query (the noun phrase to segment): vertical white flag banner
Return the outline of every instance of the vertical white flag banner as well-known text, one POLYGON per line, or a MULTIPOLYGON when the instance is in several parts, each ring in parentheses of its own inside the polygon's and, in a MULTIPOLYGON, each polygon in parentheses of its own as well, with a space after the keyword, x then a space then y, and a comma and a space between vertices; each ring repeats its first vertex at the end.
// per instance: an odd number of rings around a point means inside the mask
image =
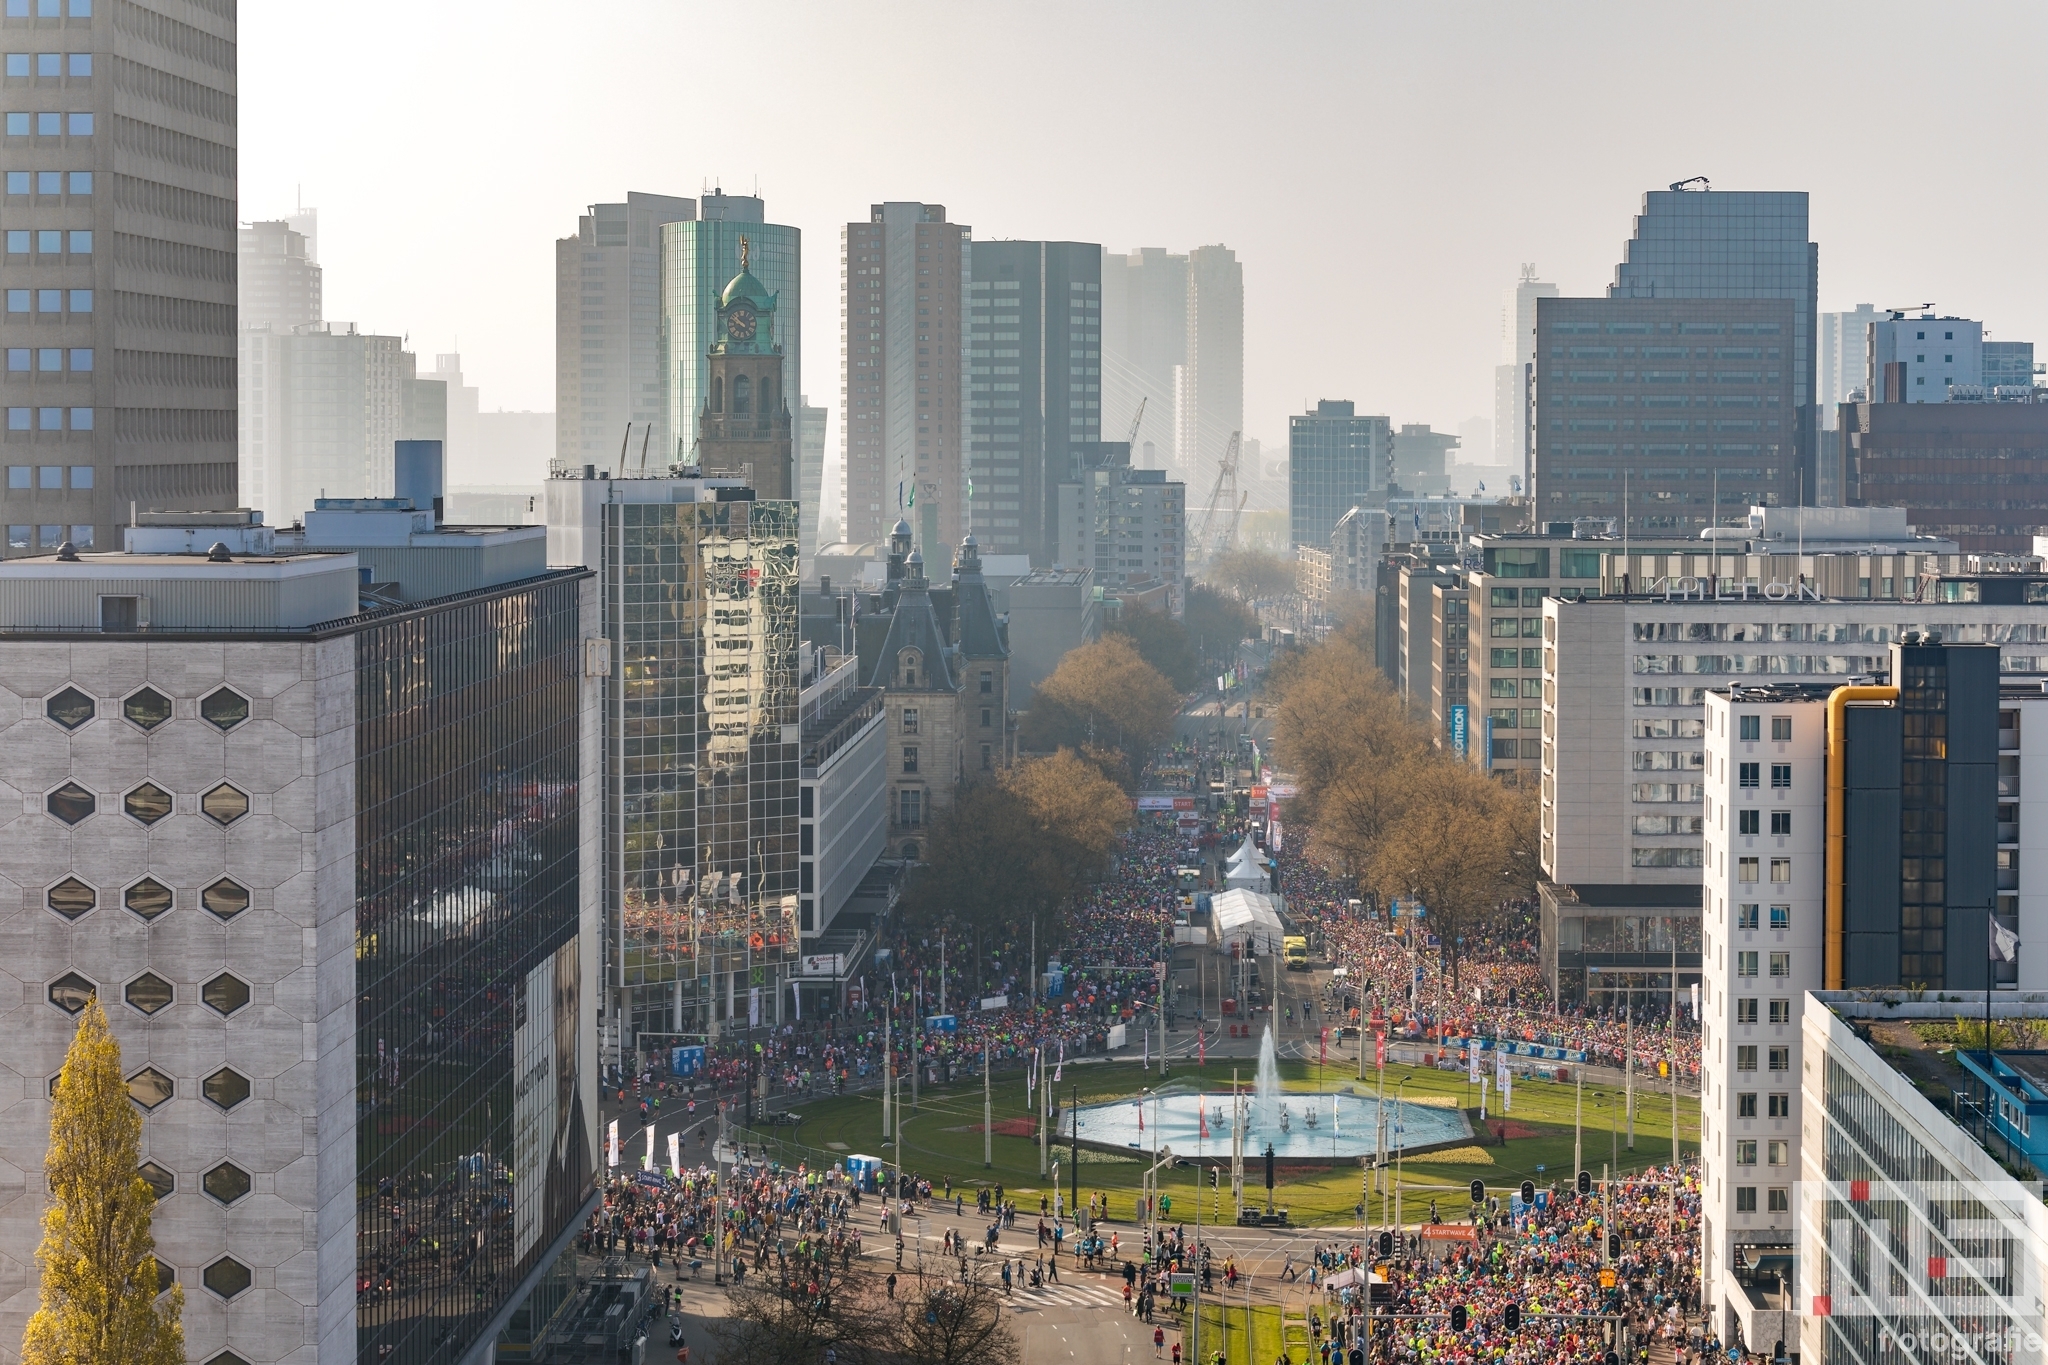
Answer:
POLYGON ((760 1023, 760 987, 750 987, 748 1009, 749 1027, 758 1027, 760 1023))
POLYGON ((651 1125, 646 1131, 647 1140, 646 1145, 646 1150, 643 1160, 643 1170, 653 1171, 656 1140, 655 1129, 651 1125))
POLYGON ((615 1168, 620 1164, 620 1147, 619 1122, 615 1119, 609 1124, 608 1135, 608 1167, 615 1168))
POLYGON ((681 1171, 680 1152, 680 1133, 670 1133, 667 1139, 669 1166, 672 1173, 679 1175, 681 1171))
POLYGON ((1504 1115, 1511 1113, 1512 1095, 1512 1072, 1503 1070, 1501 1084, 1501 1111, 1504 1115))
POLYGON ((1471 1037, 1466 1040, 1468 1067, 1468 1082, 1474 1084, 1481 1080, 1481 1057, 1477 1037, 1471 1037))

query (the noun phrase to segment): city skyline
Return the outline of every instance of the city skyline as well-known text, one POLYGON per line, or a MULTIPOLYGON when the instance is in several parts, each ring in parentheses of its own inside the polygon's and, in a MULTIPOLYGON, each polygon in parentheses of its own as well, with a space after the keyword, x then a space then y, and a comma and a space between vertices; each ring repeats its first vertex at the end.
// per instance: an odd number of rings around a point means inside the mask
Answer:
MULTIPOLYGON (((360 66, 407 100, 329 116, 284 93, 272 54, 307 50, 316 18, 276 5, 243 10, 244 106, 252 116, 243 161, 243 219, 276 217, 303 199, 323 207, 331 315, 414 336, 419 352, 462 349, 488 410, 553 408, 548 247, 571 214, 632 184, 659 193, 758 192, 775 200, 777 218, 821 238, 881 198, 940 202, 985 238, 1100 241, 1108 252, 1228 244, 1246 267, 1245 431, 1275 446, 1288 416, 1327 396, 1443 429, 1491 412, 1500 295, 1529 260, 1568 297, 1604 294, 1642 193, 1702 172, 1719 188, 1810 192, 1824 311, 1936 298, 1943 312, 1984 318, 1996 337, 2028 339, 2048 324, 2048 287, 2007 277, 2036 190, 1988 171, 1989 148, 1953 148, 1936 128, 1903 128, 1897 165, 1919 173, 1904 216, 1861 211, 1897 174, 1817 150, 1856 131, 1807 75, 1818 52, 1853 67, 1902 68, 1908 50, 1840 7, 1737 12, 1726 27, 1695 33, 1679 15, 1652 16, 1648 29, 1685 37, 1688 65, 1676 82, 1633 60, 1646 34, 1587 21, 1551 33, 1521 14, 1327 14, 1306 46, 1297 25, 1238 35, 1226 9, 1196 6, 1175 26, 1153 5, 1088 16, 1104 53, 1142 52, 1140 72, 1173 72, 1179 88, 1287 88, 1287 101, 1154 99, 1141 81, 1101 81, 1060 53, 1060 99, 990 110, 951 124, 926 117, 933 98, 978 107, 972 58, 999 19, 954 13, 924 24, 908 9, 869 22, 806 6, 771 9, 757 21, 763 36, 785 41, 808 98, 671 135, 658 118, 590 146, 543 101, 498 110, 488 95, 505 80, 592 90, 607 106, 655 77, 662 50, 722 21, 715 11, 632 5, 544 47, 517 18, 456 45, 478 12, 460 4, 406 19, 421 41, 360 66), (926 75, 920 96, 857 94, 862 48, 926 75), (458 259, 411 249, 420 219, 486 223, 458 259), (475 119, 480 153, 467 165, 399 150, 449 143, 417 136, 422 122, 452 131, 475 119), (1396 54, 1400 73, 1366 84, 1330 79, 1360 49, 1396 54), (1558 62, 1606 67, 1599 96, 1552 88, 1558 62), (1532 156, 1523 137, 1486 138, 1485 128, 1517 125, 1530 108, 1558 154, 1532 156), (1726 93, 1777 81, 1784 98, 1697 118, 1726 93), (1950 222, 1967 210, 1977 252, 1942 250, 1950 222), (995 126, 1009 148, 999 173, 974 154, 995 126), (1327 245, 1301 249, 1302 220, 1341 224, 1327 245), (424 68, 422 53, 472 51, 474 66, 424 68), (1446 117, 1421 122, 1413 112, 1426 90, 1447 97, 1446 117), (1439 206, 1389 213, 1381 187, 1400 183, 1407 203, 1439 206), (1759 53, 1745 12, 1777 36, 1759 53), (1086 138, 1095 124, 1129 128, 1130 138, 1086 138), (1602 145, 1597 159, 1569 154, 1590 135, 1602 145), (377 212, 396 196, 414 206, 403 216, 377 212), (1363 173, 1324 175, 1334 155, 1363 173), (499 174, 516 146, 523 172, 499 174)), ((1914 48, 1931 81, 1996 127, 2025 83, 2016 57, 2048 20, 2005 10, 2013 42, 1945 64, 1914 48)), ((709 70, 694 85, 690 103, 714 109, 742 98, 731 78, 709 70)), ((339 64, 380 27, 373 4, 361 27, 318 38, 339 64)), ((832 391, 832 357, 821 351, 792 383, 818 399, 832 391)), ((1015 38, 1018 62, 1053 61, 1051 25, 1015 38)), ((825 296, 808 301, 809 327, 837 331, 825 296)), ((813 289, 830 289, 837 262, 814 258, 813 289)), ((830 402, 832 463, 842 448, 839 405, 830 402)), ((1104 430, 1121 432, 1129 416, 1104 411, 1104 430)), ((1963 39, 1937 34, 1932 56, 1963 39)))

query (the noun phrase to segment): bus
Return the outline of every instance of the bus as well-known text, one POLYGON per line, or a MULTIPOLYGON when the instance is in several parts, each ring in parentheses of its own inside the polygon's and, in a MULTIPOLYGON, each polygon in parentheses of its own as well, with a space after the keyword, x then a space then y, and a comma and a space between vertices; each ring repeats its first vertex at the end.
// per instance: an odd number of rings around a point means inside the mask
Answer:
POLYGON ((1306 970, 1308 966, 1308 941, 1305 936, 1295 935, 1286 935, 1283 940, 1283 950, 1286 968, 1291 971, 1306 970))

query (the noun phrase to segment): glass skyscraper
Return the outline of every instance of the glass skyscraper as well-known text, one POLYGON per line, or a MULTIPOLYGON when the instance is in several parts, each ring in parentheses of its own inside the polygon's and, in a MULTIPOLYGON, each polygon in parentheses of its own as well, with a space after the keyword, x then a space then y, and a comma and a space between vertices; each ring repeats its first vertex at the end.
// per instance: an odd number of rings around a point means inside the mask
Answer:
POLYGON ((1391 427, 1386 416, 1357 416, 1351 400, 1320 400, 1315 411, 1290 417, 1289 468, 1289 543, 1326 548, 1338 522, 1352 507, 1366 505, 1375 493, 1383 504, 1391 465, 1391 427))
POLYGON ((795 227, 766 223, 763 202, 756 197, 719 195, 705 196, 700 220, 671 222, 662 226, 663 315, 668 358, 666 381, 670 430, 674 447, 663 460, 650 461, 649 472, 665 472, 666 463, 696 463, 692 449, 709 384, 708 353, 718 337, 717 303, 724 286, 740 272, 740 238, 749 241, 749 269, 776 300, 774 343, 783 348, 785 389, 800 395, 801 359, 801 231, 795 227))
POLYGON ((777 1021, 797 950, 798 834, 797 504, 758 500, 735 480, 557 478, 546 487, 551 558, 598 567, 605 635, 617 651, 606 687, 605 963, 608 1061, 654 1043, 777 1021))
POLYGON ((1647 192, 1608 297, 1618 299, 1789 299, 1794 301, 1789 369, 1792 388, 1794 455, 1804 478, 1804 503, 1817 504, 1829 490, 1820 488, 1816 468, 1816 308, 1818 247, 1808 237, 1808 195, 1804 192, 1735 192, 1673 188, 1647 192))

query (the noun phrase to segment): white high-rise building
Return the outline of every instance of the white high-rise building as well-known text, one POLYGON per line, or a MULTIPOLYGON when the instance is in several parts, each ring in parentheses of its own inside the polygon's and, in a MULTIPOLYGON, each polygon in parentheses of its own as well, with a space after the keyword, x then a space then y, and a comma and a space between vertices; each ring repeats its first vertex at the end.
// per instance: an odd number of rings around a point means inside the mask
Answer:
POLYGON ((1850 400, 1850 393, 1864 389, 1869 380, 1870 326, 1883 316, 1870 304, 1859 304, 1851 311, 1818 314, 1817 330, 1817 371, 1816 390, 1822 430, 1837 430, 1837 406, 1850 400))
POLYGON ((1983 383, 1983 323, 1925 312, 1911 318, 1902 312, 1894 312, 1871 323, 1866 387, 1871 402, 1946 403, 1951 384, 1978 389, 1983 383))
POLYGON ((1526 432, 1528 405, 1528 365, 1534 362, 1537 298, 1559 296, 1558 285, 1536 280, 1534 263, 1524 263, 1518 283, 1507 292, 1503 302, 1500 361, 1495 370, 1495 413, 1493 422, 1494 464, 1516 470, 1526 490, 1529 475, 1526 432))
POLYGON ((1211 244, 1177 256, 1159 248, 1140 248, 1127 256, 1105 255, 1102 268, 1103 431, 1125 433, 1141 399, 1145 402, 1139 449, 1148 434, 1169 456, 1171 475, 1199 487, 1211 482, 1232 433, 1243 431, 1244 297, 1243 267, 1232 248, 1211 244))
POLYGON ((1823 984, 1827 702, 1836 684, 1788 683, 1714 688, 1705 695, 1702 1023, 1702 1147, 1708 1183, 1703 1199, 1706 1304, 1718 1307, 1731 1291, 1734 1250, 1793 1244, 1791 1186, 1798 1177, 1800 1128, 1792 1109, 1800 1084, 1800 999, 1823 984))

